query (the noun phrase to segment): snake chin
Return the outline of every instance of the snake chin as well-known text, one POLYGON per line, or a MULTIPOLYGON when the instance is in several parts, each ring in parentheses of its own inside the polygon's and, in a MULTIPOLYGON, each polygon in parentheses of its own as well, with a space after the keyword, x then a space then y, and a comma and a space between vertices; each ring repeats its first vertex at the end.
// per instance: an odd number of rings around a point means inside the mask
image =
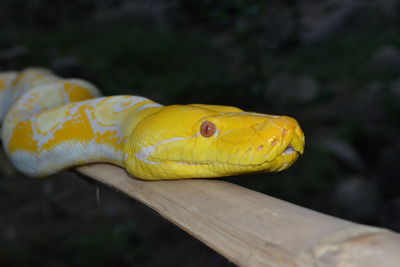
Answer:
MULTIPOLYGON (((215 161, 213 162, 205 162, 183 161, 166 161, 170 163, 180 164, 186 166, 200 167, 209 166, 219 166, 223 165, 227 166, 248 167, 250 168, 255 167, 260 167, 273 164, 277 161, 283 159, 294 158, 292 159, 293 163, 296 160, 300 153, 290 148, 288 148, 292 150, 288 153, 285 149, 285 153, 283 153, 277 156, 274 160, 270 161, 266 161, 261 163, 255 164, 248 164, 232 163, 215 161)), ((286 161, 288 165, 291 160, 286 160, 286 161)))
POLYGON ((200 166, 209 165, 212 163, 202 162, 198 162, 182 161, 177 161, 177 163, 189 166, 200 166))

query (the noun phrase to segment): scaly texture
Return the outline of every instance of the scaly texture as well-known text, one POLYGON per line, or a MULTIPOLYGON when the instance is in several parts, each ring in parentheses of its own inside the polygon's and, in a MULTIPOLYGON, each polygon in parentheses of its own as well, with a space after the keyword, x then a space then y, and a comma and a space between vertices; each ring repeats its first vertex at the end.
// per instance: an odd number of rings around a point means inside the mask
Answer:
POLYGON ((100 93, 96 87, 85 81, 77 79, 61 79, 48 70, 37 68, 30 68, 19 72, 10 72, 0 73, 0 117, 3 121, 2 128, 2 139, 5 150, 18 170, 32 177, 43 177, 67 168, 88 163, 101 162, 112 163, 123 167, 132 175, 146 180, 218 177, 247 173, 279 171, 287 168, 295 162, 304 147, 304 136, 296 120, 285 116, 276 116, 244 111, 236 107, 198 104, 163 106, 146 98, 137 96, 120 96, 100 97, 100 93))

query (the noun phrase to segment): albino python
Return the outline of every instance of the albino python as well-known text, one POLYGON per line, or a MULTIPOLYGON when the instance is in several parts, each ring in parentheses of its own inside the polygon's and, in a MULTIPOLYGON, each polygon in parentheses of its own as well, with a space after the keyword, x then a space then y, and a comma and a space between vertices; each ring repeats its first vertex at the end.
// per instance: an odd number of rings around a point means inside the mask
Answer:
POLYGON ((2 121, 2 140, 5 151, 17 169, 28 176, 43 177, 71 167, 89 163, 106 162, 124 167, 129 174, 146 180, 218 177, 248 173, 268 172, 284 170, 294 163, 304 148, 304 134, 295 119, 284 116, 276 116, 244 111, 236 107, 198 104, 163 106, 144 97, 127 95, 102 97, 98 89, 88 82, 77 79, 62 79, 48 70, 39 68, 31 68, 18 72, 0 72, 0 117, 2 121))

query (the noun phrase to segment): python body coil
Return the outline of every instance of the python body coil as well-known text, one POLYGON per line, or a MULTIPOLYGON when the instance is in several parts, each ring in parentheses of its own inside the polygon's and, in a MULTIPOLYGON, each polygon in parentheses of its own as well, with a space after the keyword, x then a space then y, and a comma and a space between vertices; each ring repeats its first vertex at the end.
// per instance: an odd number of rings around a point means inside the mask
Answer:
POLYGON ((2 121, 2 138, 4 149, 18 170, 29 176, 43 177, 71 167, 98 162, 106 162, 121 166, 131 175, 146 180, 216 177, 250 173, 281 171, 292 165, 303 152, 305 142, 303 133, 296 120, 286 116, 276 116, 244 111, 236 107, 198 104, 163 106, 144 97, 127 95, 103 97, 95 86, 85 81, 77 79, 62 79, 48 70, 39 68, 30 68, 19 72, 8 72, 0 73, 0 117, 2 121))

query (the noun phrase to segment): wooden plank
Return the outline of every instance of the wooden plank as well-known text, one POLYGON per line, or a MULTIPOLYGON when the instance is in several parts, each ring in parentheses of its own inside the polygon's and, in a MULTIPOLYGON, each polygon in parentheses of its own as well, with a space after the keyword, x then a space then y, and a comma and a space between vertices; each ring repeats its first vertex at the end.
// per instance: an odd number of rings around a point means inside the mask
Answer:
POLYGON ((349 266, 372 267, 397 266, 400 261, 400 235, 384 229, 361 225, 325 215, 230 183, 215 179, 195 179, 171 181, 144 181, 129 177, 123 169, 108 164, 95 164, 77 168, 78 172, 119 190, 145 204, 181 228, 236 264, 242 266, 349 266))

